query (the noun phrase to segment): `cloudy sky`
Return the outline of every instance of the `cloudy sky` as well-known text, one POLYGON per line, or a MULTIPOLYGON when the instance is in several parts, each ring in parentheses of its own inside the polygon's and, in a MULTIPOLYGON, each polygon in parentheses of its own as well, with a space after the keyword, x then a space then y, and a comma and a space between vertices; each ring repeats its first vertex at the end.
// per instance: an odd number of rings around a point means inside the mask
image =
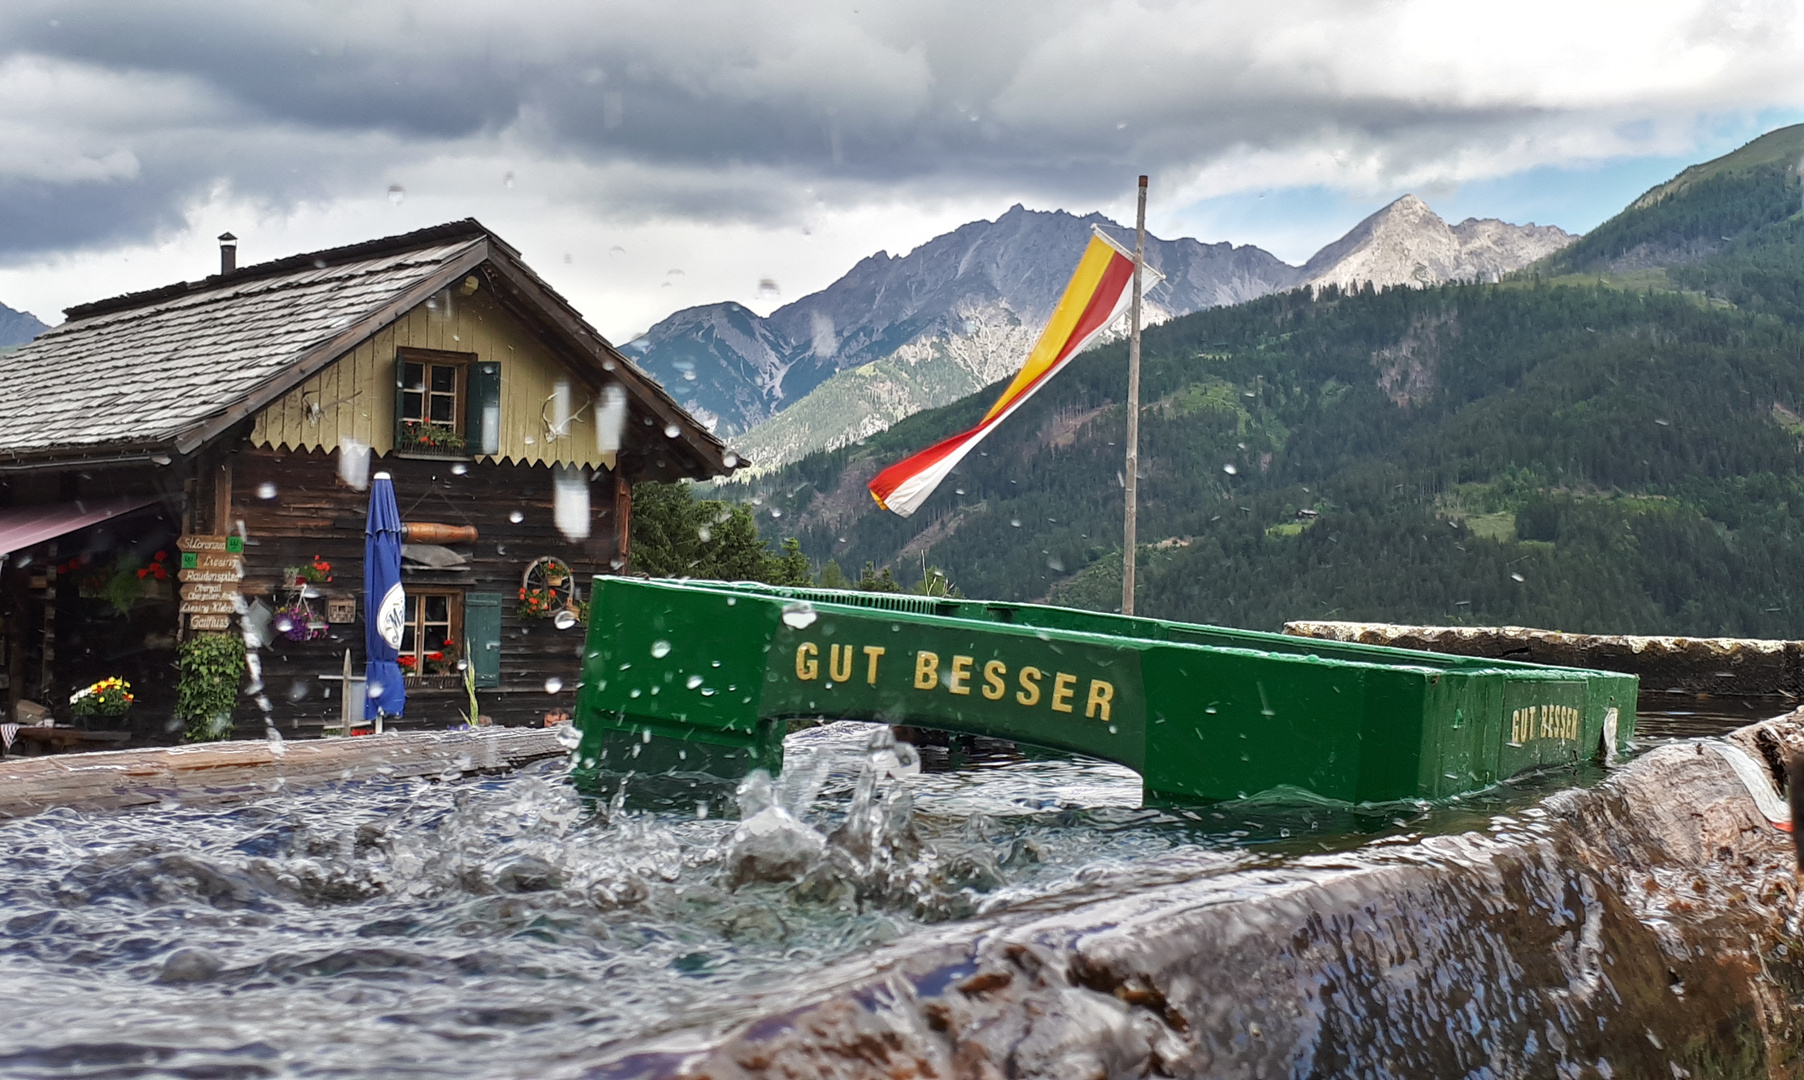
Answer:
POLYGON ((231 229, 246 263, 475 215, 510 241, 605 332, 622 341, 679 306, 733 298, 763 311, 825 285, 874 249, 902 252, 964 221, 994 217, 1013 203, 1129 217, 1134 174, 1152 174, 1154 232, 1257 244, 1296 262, 1393 197, 1414 190, 1449 219, 1487 215, 1585 230, 1678 168, 1804 116, 1804 21, 1795 2, 1659 3, 1246 0, 431 0, 8 2, 0 6, 0 300, 55 323, 64 305, 204 274, 216 266, 214 235, 231 229))

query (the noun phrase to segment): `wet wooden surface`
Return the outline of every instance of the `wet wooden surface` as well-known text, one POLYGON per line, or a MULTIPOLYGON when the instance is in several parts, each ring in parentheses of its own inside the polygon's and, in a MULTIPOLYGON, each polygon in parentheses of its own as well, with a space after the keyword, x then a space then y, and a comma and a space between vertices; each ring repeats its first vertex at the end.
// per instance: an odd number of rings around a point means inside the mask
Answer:
POLYGON ((169 803, 228 802, 332 782, 507 771, 537 760, 567 754, 553 730, 518 728, 463 732, 412 732, 350 738, 276 743, 254 740, 0 760, 0 817, 21 817, 59 806, 84 810, 107 810, 169 803))

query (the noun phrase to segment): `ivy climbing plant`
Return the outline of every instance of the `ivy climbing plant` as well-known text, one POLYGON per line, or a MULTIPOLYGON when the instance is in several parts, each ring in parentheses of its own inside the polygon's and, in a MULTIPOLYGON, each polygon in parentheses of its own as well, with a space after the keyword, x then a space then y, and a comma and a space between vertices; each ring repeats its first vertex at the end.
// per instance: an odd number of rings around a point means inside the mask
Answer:
POLYGON ((240 635, 211 634, 190 638, 180 646, 177 712, 184 725, 184 739, 191 742, 224 740, 233 734, 232 714, 246 668, 245 645, 240 635))

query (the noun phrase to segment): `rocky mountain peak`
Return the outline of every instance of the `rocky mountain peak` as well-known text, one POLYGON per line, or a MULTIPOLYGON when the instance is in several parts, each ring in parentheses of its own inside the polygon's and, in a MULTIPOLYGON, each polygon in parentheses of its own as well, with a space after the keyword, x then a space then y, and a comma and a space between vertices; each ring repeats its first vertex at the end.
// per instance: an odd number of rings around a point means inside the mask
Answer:
MULTIPOLYGON (((881 251, 862 260, 828 288, 790 302, 763 319, 738 304, 708 305, 673 314, 632 345, 644 367, 698 416, 719 419, 719 432, 760 469, 879 431, 906 415, 957 399, 1008 374, 1019 364, 1055 305, 1094 225, 1131 244, 1133 231, 1098 213, 1032 210, 1017 202, 994 220, 970 222, 898 256, 881 251)), ((1256 247, 1148 236, 1147 260, 1165 279, 1146 293, 1148 323, 1211 307, 1230 305, 1301 285, 1421 285, 1491 276, 1518 268, 1571 240, 1562 230, 1472 219, 1451 227, 1412 193, 1371 215, 1299 269, 1256 247)))
POLYGON ((1345 236, 1323 248, 1302 267, 1306 283, 1314 287, 1356 288, 1368 282, 1381 286, 1406 284, 1424 286, 1459 280, 1491 280, 1554 252, 1577 238, 1556 227, 1533 225, 1519 226, 1493 219, 1469 219, 1451 227, 1415 194, 1406 194, 1356 224, 1345 236))
POLYGON ((0 304, 0 350, 28 342, 49 328, 49 327, 30 313, 13 309, 4 304, 0 304))

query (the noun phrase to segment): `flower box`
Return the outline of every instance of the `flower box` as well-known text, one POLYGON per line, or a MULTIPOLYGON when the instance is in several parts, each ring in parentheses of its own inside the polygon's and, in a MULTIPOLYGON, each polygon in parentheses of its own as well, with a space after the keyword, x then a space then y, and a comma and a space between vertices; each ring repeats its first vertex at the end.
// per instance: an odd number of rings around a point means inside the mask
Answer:
POLYGON ((451 425, 417 421, 403 421, 398 430, 395 448, 397 452, 414 456, 461 458, 469 457, 466 438, 451 425))

